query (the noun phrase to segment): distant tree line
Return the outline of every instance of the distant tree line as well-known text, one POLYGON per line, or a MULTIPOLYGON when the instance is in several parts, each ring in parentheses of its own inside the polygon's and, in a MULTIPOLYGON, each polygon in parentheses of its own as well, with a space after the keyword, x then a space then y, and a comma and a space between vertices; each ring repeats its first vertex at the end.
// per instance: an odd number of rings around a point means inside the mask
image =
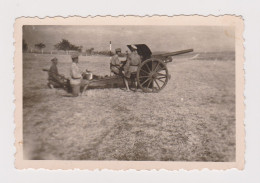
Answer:
POLYGON ((73 50, 73 51, 77 51, 81 53, 82 51, 83 46, 82 48, 82 46, 78 46, 71 44, 68 40, 64 39, 62 39, 62 41, 54 45, 54 48, 57 50, 62 50, 66 52, 68 55, 68 51, 73 50))
MULTIPOLYGON (((71 51, 80 53, 84 55, 96 55, 113 56, 115 53, 112 51, 106 50, 98 51, 93 48, 94 47, 89 48, 84 51, 83 50, 83 46, 78 46, 71 43, 66 39, 62 39, 60 42, 54 45, 54 49, 59 51, 61 50, 65 52, 67 54, 71 53, 69 52, 71 51)), ((40 42, 36 44, 35 43, 34 48, 37 50, 41 51, 42 55, 44 52, 44 48, 46 48, 46 46, 44 43, 40 42)), ((29 48, 27 43, 23 38, 23 43, 22 48, 23 52, 27 52, 29 48)), ((121 53, 120 57, 121 56, 125 56, 125 53, 121 53)), ((53 52, 48 52, 51 53, 53 52)), ((31 51, 32 53, 32 50, 31 51)))
POLYGON ((34 45, 36 49, 41 50, 41 51, 43 55, 43 49, 47 46, 43 43, 39 43, 34 45))

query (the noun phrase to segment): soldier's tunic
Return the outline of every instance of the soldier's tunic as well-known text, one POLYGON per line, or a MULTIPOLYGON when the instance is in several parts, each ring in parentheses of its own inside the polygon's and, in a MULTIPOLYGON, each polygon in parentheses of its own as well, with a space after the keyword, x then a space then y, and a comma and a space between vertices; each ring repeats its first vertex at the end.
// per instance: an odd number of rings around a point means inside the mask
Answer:
POLYGON ((73 96, 78 96, 81 91, 82 93, 83 88, 90 83, 89 82, 89 81, 83 79, 82 77, 82 73, 78 66, 79 65, 74 62, 73 62, 70 70, 70 74, 71 78, 70 79, 70 83, 72 88, 72 92, 73 96))
POLYGON ((78 96, 80 92, 81 79, 82 77, 81 72, 78 66, 74 61, 71 66, 70 73, 70 83, 72 88, 72 92, 73 96, 78 96))
POLYGON ((110 68, 112 72, 116 74, 120 74, 121 70, 120 72, 120 61, 118 55, 115 55, 111 58, 110 63, 110 68))
POLYGON ((133 52, 128 56, 127 61, 125 67, 125 76, 128 78, 130 78, 132 73, 138 72, 137 71, 138 67, 141 63, 141 57, 137 54, 139 53, 133 52))
POLYGON ((62 81, 61 83, 60 78, 56 64, 52 64, 48 72, 48 80, 49 84, 53 85, 56 89, 56 87, 61 87, 62 85, 62 81))
POLYGON ((74 61, 71 66, 70 72, 71 80, 70 78, 70 83, 76 85, 81 83, 81 79, 82 77, 81 72, 78 66, 74 61))

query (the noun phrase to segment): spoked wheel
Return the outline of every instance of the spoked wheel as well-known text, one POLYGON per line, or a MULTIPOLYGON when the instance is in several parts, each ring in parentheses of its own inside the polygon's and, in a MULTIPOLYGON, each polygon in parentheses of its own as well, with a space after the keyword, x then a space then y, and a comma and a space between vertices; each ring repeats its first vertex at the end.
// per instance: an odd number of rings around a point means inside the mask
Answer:
POLYGON ((158 92, 163 89, 166 85, 169 79, 168 70, 165 63, 162 61, 158 59, 148 59, 141 63, 142 64, 138 67, 137 74, 137 81, 138 85, 144 92, 148 92, 152 93, 158 92))

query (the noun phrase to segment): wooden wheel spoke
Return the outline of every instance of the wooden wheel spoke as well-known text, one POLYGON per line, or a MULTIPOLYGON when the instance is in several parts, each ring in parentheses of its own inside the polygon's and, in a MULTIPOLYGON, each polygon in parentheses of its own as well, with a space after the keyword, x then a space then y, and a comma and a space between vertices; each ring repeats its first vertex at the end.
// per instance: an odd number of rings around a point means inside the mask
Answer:
POLYGON ((146 71, 142 69, 140 69, 140 71, 149 75, 150 74, 146 71))
POLYGON ((152 61, 152 71, 154 71, 154 67, 155 63, 154 62, 156 61, 152 61))
POLYGON ((161 80, 160 78, 156 78, 156 79, 164 84, 165 84, 165 81, 161 80))
POLYGON ((150 79, 149 83, 148 83, 147 87, 148 89, 150 85, 153 80, 154 79, 150 79))
POLYGON ((151 70, 148 65, 149 64, 145 64, 149 72, 151 72, 151 70))
POLYGON ((165 77, 158 77, 155 79, 163 79, 167 77, 165 77))
POLYGON ((166 71, 166 69, 163 65, 163 67, 161 67, 157 70, 155 71, 159 73, 160 72, 164 70, 166 71))
POLYGON ((155 73, 160 76, 165 76, 166 77, 168 75, 160 73, 155 73))
POLYGON ((143 82, 141 83, 142 87, 144 83, 145 84, 148 80, 149 82, 150 78, 148 78, 143 82))
POLYGON ((154 70, 155 71, 157 72, 157 69, 160 64, 159 62, 158 62, 154 70))
POLYGON ((157 79, 154 80, 156 84, 158 87, 159 90, 161 88, 157 81, 155 80, 157 79))

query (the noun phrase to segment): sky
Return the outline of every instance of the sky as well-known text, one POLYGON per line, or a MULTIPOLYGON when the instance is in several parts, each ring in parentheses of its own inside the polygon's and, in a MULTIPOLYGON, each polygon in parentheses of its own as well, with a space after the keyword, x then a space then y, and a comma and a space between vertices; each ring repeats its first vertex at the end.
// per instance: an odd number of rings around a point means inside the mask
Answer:
POLYGON ((46 45, 45 51, 49 51, 54 50, 54 45, 61 41, 62 39, 66 39, 76 46, 83 46, 83 51, 92 47, 96 50, 109 50, 109 42, 112 41, 112 49, 121 48, 123 52, 128 49, 125 45, 132 44, 146 44, 150 48, 152 52, 169 52, 193 48, 195 52, 210 52, 235 51, 235 36, 234 27, 214 26, 130 26, 132 25, 124 26, 101 26, 89 26, 79 25, 81 26, 69 25, 25 25, 23 28, 23 39, 28 43, 29 49, 34 47, 34 45, 41 42, 46 45))

